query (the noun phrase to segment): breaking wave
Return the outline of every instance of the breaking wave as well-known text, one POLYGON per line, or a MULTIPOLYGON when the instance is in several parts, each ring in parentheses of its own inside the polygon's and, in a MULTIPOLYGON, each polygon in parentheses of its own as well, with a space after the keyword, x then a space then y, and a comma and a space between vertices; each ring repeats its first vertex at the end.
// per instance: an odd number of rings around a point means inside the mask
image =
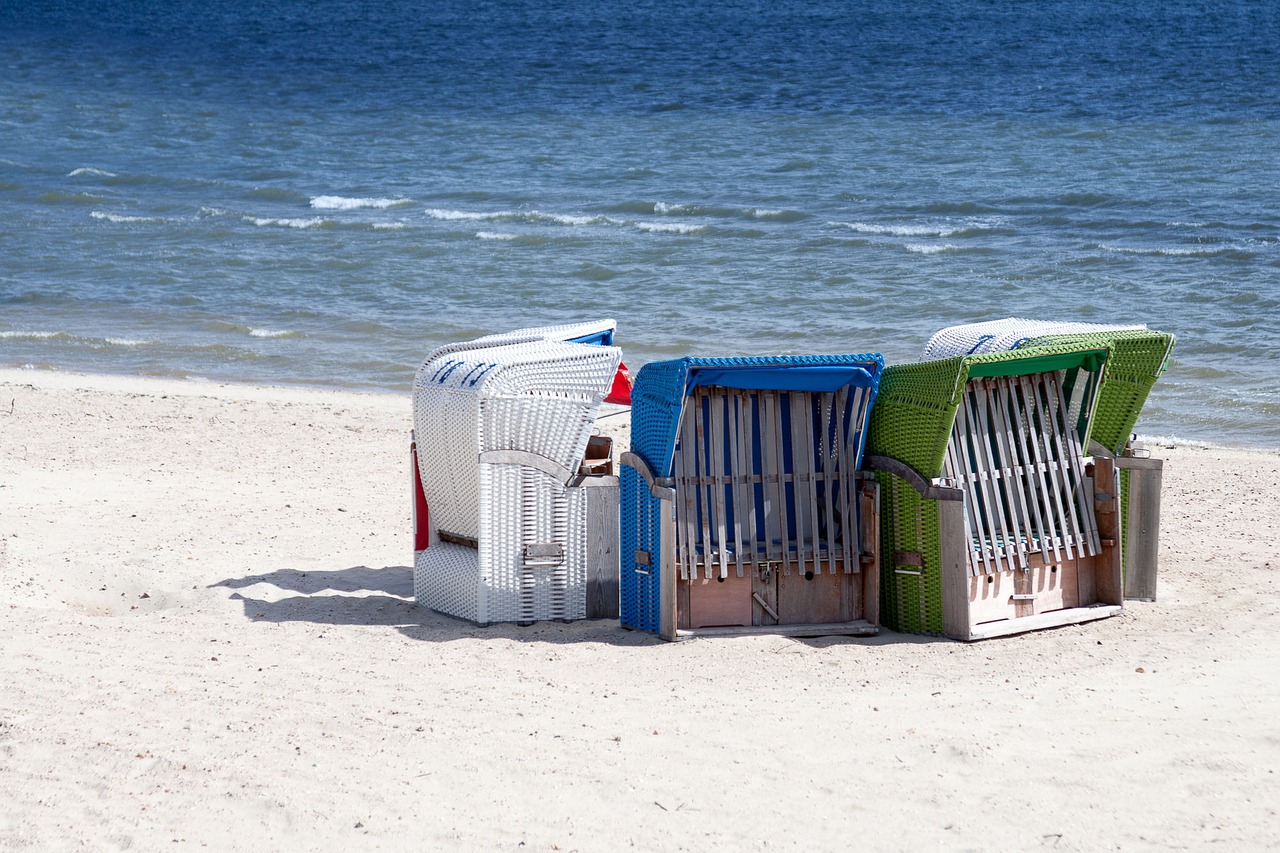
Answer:
POLYGON ((365 208, 382 209, 407 206, 413 203, 411 199, 399 198, 357 198, 337 196, 318 196, 310 199, 311 208, 321 210, 352 210, 365 208))

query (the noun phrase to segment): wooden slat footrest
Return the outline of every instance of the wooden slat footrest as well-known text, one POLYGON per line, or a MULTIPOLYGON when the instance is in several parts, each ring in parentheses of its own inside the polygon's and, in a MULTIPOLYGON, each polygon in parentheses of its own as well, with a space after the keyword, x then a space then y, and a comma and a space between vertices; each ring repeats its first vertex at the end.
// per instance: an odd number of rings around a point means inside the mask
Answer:
POLYGON ((972 627, 967 637, 953 637, 962 640, 978 640, 1021 633, 1048 628, 1081 623, 1118 615, 1124 611, 1121 605, 1093 605, 1084 607, 1069 608, 1035 615, 979 624, 972 627))
POLYGON ((761 636, 813 637, 840 635, 863 636, 873 636, 879 633, 879 627, 866 620, 858 620, 845 623, 807 624, 700 628, 692 629, 681 629, 676 632, 676 640, 707 637, 761 636))

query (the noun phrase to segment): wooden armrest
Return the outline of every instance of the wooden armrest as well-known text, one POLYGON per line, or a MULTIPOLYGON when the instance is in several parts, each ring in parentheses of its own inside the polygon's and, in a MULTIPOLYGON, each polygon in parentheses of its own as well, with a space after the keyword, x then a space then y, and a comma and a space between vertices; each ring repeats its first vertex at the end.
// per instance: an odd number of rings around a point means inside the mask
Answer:
POLYGON ((493 450, 480 453, 479 462, 489 464, 510 464, 531 467, 544 472, 565 485, 571 485, 577 473, 564 467, 554 460, 541 455, 525 451, 511 450, 493 450))
POLYGON ((906 481, 924 498, 929 500, 962 501, 965 493, 959 489, 937 485, 927 480, 907 464, 890 457, 866 455, 863 460, 867 468, 890 473, 906 481))
POLYGON ((675 495, 673 478, 658 478, 654 477, 652 470, 643 458, 632 452, 623 452, 620 457, 620 463, 636 470, 645 482, 654 497, 663 500, 674 500, 675 495))

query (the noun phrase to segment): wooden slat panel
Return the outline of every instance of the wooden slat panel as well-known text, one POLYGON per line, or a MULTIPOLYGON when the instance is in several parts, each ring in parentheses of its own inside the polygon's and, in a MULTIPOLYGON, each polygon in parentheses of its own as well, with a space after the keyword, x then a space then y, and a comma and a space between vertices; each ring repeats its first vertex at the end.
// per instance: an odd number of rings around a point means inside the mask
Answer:
POLYGON ((678 584, 676 574, 674 515, 673 501, 662 499, 659 504, 660 548, 658 572, 659 584, 659 634, 663 639, 675 640, 677 627, 677 590, 678 584))
MULTIPOLYGON (((836 494, 840 486, 837 480, 833 443, 836 438, 833 428, 833 394, 824 393, 819 396, 819 419, 821 431, 819 450, 821 454, 827 552, 829 561, 834 565, 839 559, 836 546, 835 507, 836 494)), ((842 561, 846 572, 852 571, 852 567, 842 561)))
POLYGON ((1056 481, 1059 499, 1059 514, 1056 524, 1066 544, 1069 557, 1074 558, 1083 553, 1079 550, 1083 537, 1077 522, 1074 498, 1069 477, 1070 460, 1063 441, 1060 420, 1066 414, 1060 411, 1060 398, 1052 378, 1057 374, 1039 374, 1038 378, 1042 392, 1041 398, 1048 423, 1044 436, 1048 451, 1054 458, 1055 464, 1052 470, 1056 481))
POLYGON ((715 512, 714 532, 716 536, 713 546, 718 553, 717 578, 728 577, 728 556, 727 551, 728 525, 725 492, 728 484, 725 474, 726 455, 724 434, 726 422, 724 408, 727 398, 722 394, 708 395, 709 411, 709 483, 713 493, 711 503, 715 512))
MULTIPOLYGON (((1056 384, 1059 405, 1064 409, 1063 417, 1064 425, 1063 443, 1069 465, 1068 469, 1074 501, 1074 511, 1082 538, 1081 546, 1087 555, 1097 555, 1099 548, 1099 537, 1093 509, 1083 487, 1084 474, 1083 469, 1084 448, 1070 415, 1070 409, 1064 395, 1060 376, 1056 384)), ((1077 390, 1084 383, 1077 381, 1077 390)))
POLYGON ((983 516, 983 505, 973 471, 973 460, 969 435, 970 427, 966 392, 958 409, 950 443, 954 443, 954 460, 959 472, 959 486, 967 492, 965 506, 968 522, 968 533, 978 541, 979 547, 975 553, 969 541, 965 542, 971 569, 969 574, 990 573, 996 569, 992 564, 991 556, 983 542, 983 533, 990 528, 983 516))
POLYGON ((1013 435, 1024 472, 1023 483, 1025 490, 1024 494, 1032 538, 1040 554, 1047 560, 1050 556, 1050 544, 1042 509, 1045 499, 1041 483, 1041 473, 1038 469, 1032 444, 1029 436, 1030 426, 1019 381, 1005 377, 1002 381, 1004 393, 1002 397, 1009 418, 1014 428, 1013 435))
POLYGON ((783 399, 781 394, 771 393, 775 403, 772 407, 773 421, 768 424, 770 440, 775 450, 776 472, 779 508, 778 512, 781 548, 782 570, 784 574, 789 574, 794 563, 791 555, 792 537, 795 526, 792 516, 793 506, 787 500, 787 487, 789 479, 786 472, 786 449, 784 435, 783 399))
POLYGON ((805 455, 802 450, 799 434, 801 429, 802 416, 800 410, 800 402, 803 395, 792 392, 787 395, 787 407, 790 418, 788 427, 785 421, 781 422, 779 429, 784 447, 788 447, 791 464, 791 473, 789 478, 791 489, 790 517, 794 523, 792 539, 795 549, 797 571, 806 572, 806 547, 808 543, 807 528, 808 513, 804 504, 804 463, 805 455))
POLYGON ((780 486, 778 452, 772 425, 774 421, 774 411, 777 405, 776 394, 761 391, 758 395, 759 408, 756 426, 762 450, 762 461, 761 472, 764 497, 765 541, 767 558, 771 561, 781 562, 785 557, 782 547, 780 486))
POLYGON ((821 574, 816 493, 814 476, 812 423, 810 405, 810 395, 806 393, 792 392, 790 396, 792 414, 790 436, 793 464, 794 497, 797 520, 797 556, 801 571, 812 571, 815 575, 821 574), (807 566, 805 558, 806 551, 808 556, 807 566))
MULTIPOLYGON (((734 394, 725 396, 725 419, 729 436, 727 465, 731 473, 729 481, 730 501, 733 519, 734 565, 736 577, 744 577, 745 526, 743 514, 751 504, 744 498, 744 485, 749 482, 750 468, 744 469, 741 464, 741 444, 743 440, 738 412, 740 395, 734 394)), ((750 560, 749 555, 745 559, 750 560)))
POLYGON ((855 467, 849 444, 849 427, 847 410, 850 406, 849 391, 847 386, 835 392, 833 403, 835 422, 834 448, 837 456, 836 464, 839 474, 839 507, 842 524, 842 558, 845 566, 856 565, 859 556, 855 533, 857 529, 854 488, 855 467))
POLYGON ((1006 402, 1008 398, 1007 376, 992 379, 992 389, 990 400, 995 441, 997 449, 1003 459, 1009 503, 1007 507, 1011 522, 1019 567, 1026 567, 1033 527, 1028 501, 1027 484, 1028 470, 1020 454, 1015 436, 1017 415, 1007 409, 1006 402))
POLYGON ((758 436, 754 428, 753 405, 754 395, 743 392, 739 397, 739 414, 742 439, 740 443, 741 458, 739 470, 742 474, 745 484, 744 490, 745 506, 747 510, 745 521, 750 560, 754 563, 757 559, 757 550, 760 537, 758 518, 762 508, 757 504, 754 485, 756 481, 753 471, 753 448, 758 446, 758 436))
POLYGON ((586 618, 617 618, 619 614, 619 492, 618 477, 598 477, 609 484, 584 489, 587 513, 586 618))
POLYGON ((1019 387, 1022 393, 1022 402, 1027 420, 1027 442, 1033 454, 1036 476, 1035 481, 1038 486, 1041 499, 1041 534, 1052 553, 1053 562, 1060 562, 1063 558, 1060 538, 1054 524, 1055 513, 1054 506, 1054 491, 1051 487, 1052 478, 1047 474, 1049 463, 1045 458, 1042 443, 1037 434, 1039 415, 1039 407, 1037 401, 1038 392, 1029 376, 1021 376, 1019 380, 1019 387))
POLYGON ((848 529, 851 533, 846 539, 846 550, 855 558, 846 564, 855 566, 855 571, 860 570, 860 563, 856 558, 861 551, 857 537, 853 536, 852 532, 860 530, 860 500, 858 496, 857 474, 865 445, 866 435, 864 428, 872 406, 872 394, 869 388, 855 388, 851 391, 854 404, 852 408, 853 419, 849 427, 850 434, 847 440, 849 451, 849 465, 843 469, 843 477, 849 491, 849 501, 853 514, 846 523, 848 529))
POLYGON ((1014 567, 1014 553, 1002 545, 1008 534, 1004 521, 1005 500, 1001 492, 1001 472, 991 451, 990 428, 986 414, 988 389, 984 380, 969 383, 968 403, 972 406, 970 419, 975 465, 975 471, 984 500, 988 545, 984 544, 990 551, 1000 571, 1014 567))
POLYGON ((997 390, 993 379, 982 380, 980 387, 978 419, 980 423, 984 456, 991 470, 992 491, 998 501, 993 511, 998 525, 1002 548, 1008 567, 1021 567, 1021 531, 1017 523, 1016 494, 1019 490, 1009 458, 1003 450, 1000 437, 1003 426, 993 415, 997 390))
POLYGON ((694 412, 696 465, 698 480, 697 496, 702 547, 699 563, 704 573, 701 577, 711 577, 712 533, 712 497, 709 479, 710 466, 707 459, 706 435, 707 431, 706 419, 707 415, 704 403, 708 399, 704 388, 698 388, 694 396, 695 408, 694 412))
POLYGON ((681 421, 680 453, 677 460, 676 472, 678 477, 677 496, 679 548, 680 572, 682 578, 688 580, 697 576, 696 543, 697 496, 696 441, 694 422, 698 416, 696 397, 686 399, 681 421))

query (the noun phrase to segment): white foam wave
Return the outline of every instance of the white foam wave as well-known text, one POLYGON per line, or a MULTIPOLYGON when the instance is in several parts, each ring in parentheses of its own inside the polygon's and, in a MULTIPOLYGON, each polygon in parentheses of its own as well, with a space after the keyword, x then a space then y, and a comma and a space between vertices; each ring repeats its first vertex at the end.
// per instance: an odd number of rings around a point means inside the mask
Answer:
POLYGON ((288 330, 275 330, 255 328, 249 328, 249 335, 258 338, 281 338, 295 336, 299 333, 288 330))
POLYGON ((597 224, 619 224, 618 221, 605 216, 595 215, 576 215, 549 213, 538 211, 531 211, 527 217, 535 221, 545 221, 563 225, 578 226, 597 224))
POLYGON ((508 241, 518 239, 518 235, 509 233, 483 231, 479 231, 475 235, 477 239, 508 241))
POLYGON ((1136 438, 1150 446, 1171 447, 1215 448, 1221 446, 1210 442, 1199 440, 1181 438, 1176 436, 1156 435, 1147 435, 1139 434, 1136 438))
POLYGON ((74 170, 68 173, 67 177, 91 176, 108 177, 117 177, 117 175, 109 171, 90 167, 82 167, 74 170))
POLYGON ((955 251, 959 251, 960 247, 950 244, 937 245, 925 244, 906 244, 905 247, 910 252, 922 254, 934 254, 955 251))
POLYGON ((150 345, 151 341, 119 338, 106 338, 104 343, 115 346, 133 347, 150 345))
POLYGON ((201 207, 198 215, 206 217, 218 217, 230 215, 230 211, 221 208, 209 207, 201 207))
POLYGON ((497 212, 473 212, 431 208, 424 211, 427 216, 433 219, 445 221, 489 221, 514 218, 515 214, 509 211, 497 212))
POLYGON ((374 223, 372 227, 375 230, 402 230, 408 227, 406 223, 397 221, 398 222, 382 223, 374 223))
POLYGON ((781 217, 787 215, 788 211, 781 209, 750 209, 748 212, 751 217, 758 219, 771 219, 781 217))
POLYGON ((858 233, 902 237, 948 237, 956 234, 963 230, 968 230, 971 226, 913 225, 881 225, 857 222, 853 223, 836 223, 830 224, 848 228, 858 233))
POLYGON ((1172 256, 1176 257, 1199 256, 1210 256, 1242 250, 1236 247, 1230 246, 1180 247, 1162 247, 1150 248, 1117 246, 1109 244, 1100 244, 1099 248, 1105 251, 1126 254, 1149 256, 1172 256))
POLYGON ((313 209, 336 210, 352 210, 364 208, 383 209, 411 204, 411 200, 402 198, 357 198, 337 196, 318 196, 310 199, 310 205, 313 209))
POLYGON ((271 226, 303 229, 323 226, 327 220, 318 217, 305 219, 299 218, 262 218, 245 216, 245 220, 257 226, 267 227, 271 226))
POLYGON ((695 234, 706 230, 706 226, 686 223, 663 223, 639 222, 635 225, 640 230, 651 233, 695 234))
POLYGON ((673 204, 662 202, 655 202, 654 207, 654 214, 665 215, 689 213, 695 210, 695 206, 684 204, 673 204))
POLYGON ((160 223, 166 221, 162 218, 124 215, 95 210, 90 213, 90 216, 95 219, 119 224, 124 223, 160 223))
POLYGON ((1177 221, 1173 221, 1165 223, 1169 227, 1203 228, 1207 227, 1205 223, 1177 221))
POLYGON ((568 226, 580 226, 606 224, 617 225, 625 224, 620 221, 603 215, 565 214, 535 210, 529 211, 513 211, 475 212, 433 208, 423 211, 427 216, 435 220, 473 222, 516 221, 539 223, 549 223, 568 226))
POLYGON ((38 340, 49 339, 61 336, 62 332, 45 331, 12 330, 0 331, 0 339, 21 339, 38 340))

